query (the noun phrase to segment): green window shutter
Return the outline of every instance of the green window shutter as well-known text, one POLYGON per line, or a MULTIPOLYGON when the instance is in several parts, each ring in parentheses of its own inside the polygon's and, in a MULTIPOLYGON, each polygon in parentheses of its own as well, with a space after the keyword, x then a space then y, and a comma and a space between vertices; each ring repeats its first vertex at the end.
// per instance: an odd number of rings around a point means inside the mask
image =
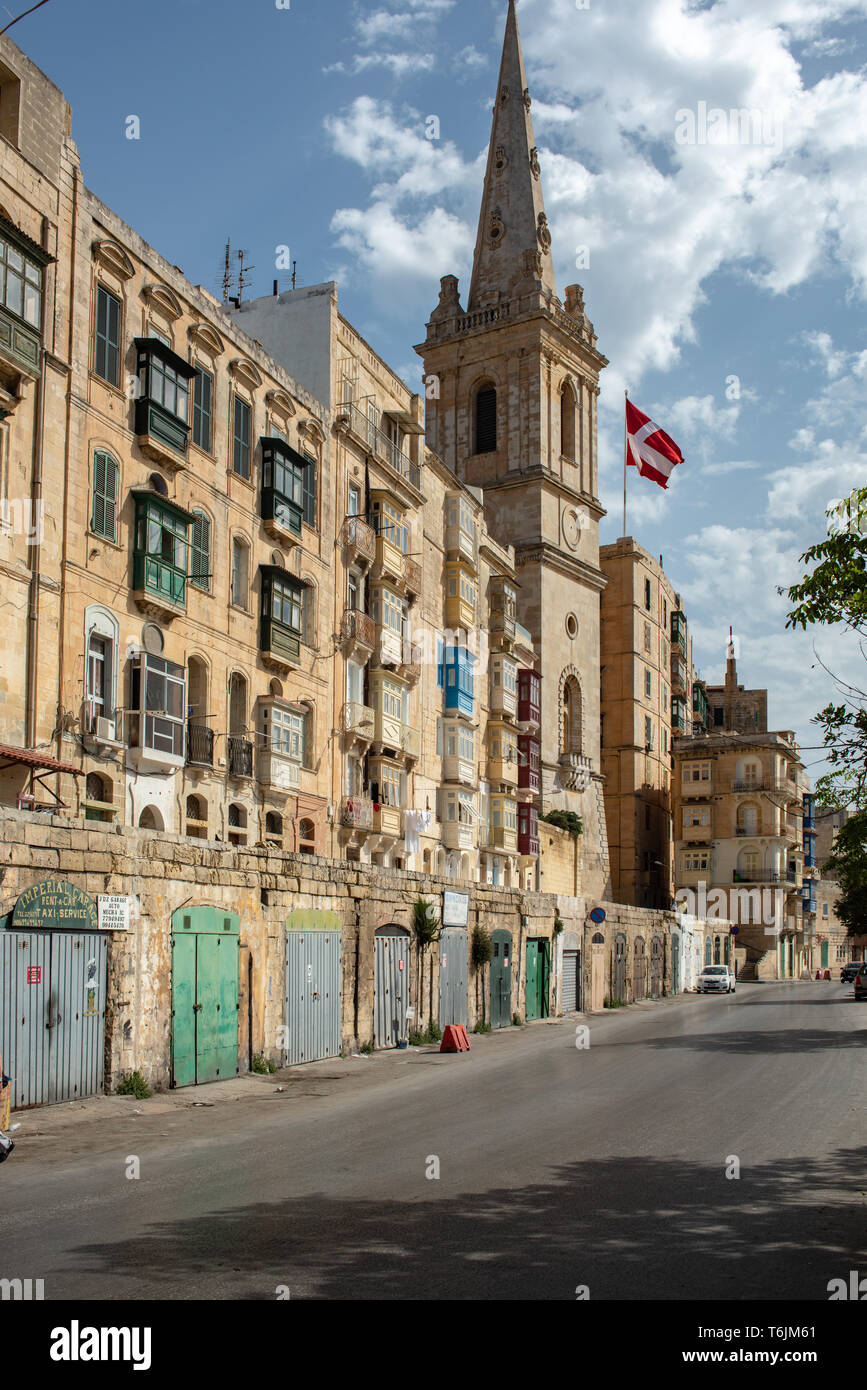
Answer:
POLYGON ((118 490, 118 471, 117 464, 111 456, 98 451, 94 456, 93 475, 91 529, 97 534, 113 541, 116 535, 117 494, 118 490))
POLYGON ((102 286, 97 288, 97 315, 95 353, 95 370, 97 375, 114 385, 119 385, 119 368, 120 360, 119 347, 120 301, 102 286))
POLYGON ((209 373, 197 367, 194 384, 193 433, 193 442, 209 453, 211 448, 212 400, 213 379, 209 373))
POLYGON ((306 455, 309 464, 303 471, 303 519, 308 526, 316 528, 316 495, 317 485, 315 460, 306 455))
POLYGON ((206 592, 210 590, 210 521, 202 512, 195 512, 192 529, 190 578, 193 585, 206 592))
POLYGON ((250 473, 251 410, 249 405, 236 395, 234 410, 234 434, 233 471, 242 478, 249 479, 250 473))

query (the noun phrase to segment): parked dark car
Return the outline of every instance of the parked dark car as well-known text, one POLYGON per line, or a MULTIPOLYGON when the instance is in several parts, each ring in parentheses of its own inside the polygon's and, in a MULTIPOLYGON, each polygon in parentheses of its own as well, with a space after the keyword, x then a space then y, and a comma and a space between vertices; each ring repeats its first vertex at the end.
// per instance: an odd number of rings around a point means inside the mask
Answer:
POLYGON ((862 968, 864 962, 854 961, 846 964, 842 967, 841 974, 841 982, 851 982, 862 968))
POLYGON ((867 998, 867 962, 860 965, 857 973, 854 978, 854 989, 855 999, 859 1000, 867 998))

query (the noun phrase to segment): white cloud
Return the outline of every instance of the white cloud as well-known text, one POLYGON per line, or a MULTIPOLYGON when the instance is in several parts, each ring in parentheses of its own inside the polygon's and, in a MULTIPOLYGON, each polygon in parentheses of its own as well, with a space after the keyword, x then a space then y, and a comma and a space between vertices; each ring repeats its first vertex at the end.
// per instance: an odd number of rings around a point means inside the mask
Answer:
POLYGON ((468 45, 456 55, 453 61, 453 67, 469 72, 476 73, 489 66, 489 59, 472 45, 468 45))
POLYGON ((702 435, 712 435, 717 438, 729 439, 733 435, 740 416, 740 406, 737 402, 724 407, 717 407, 713 395, 706 395, 702 397, 692 396, 684 397, 667 406, 660 405, 654 406, 653 417, 669 434, 679 433, 686 439, 702 435))
POLYGON ((414 54, 388 53, 379 53, 364 55, 356 55, 349 66, 340 61, 322 68, 325 74, 338 73, 354 76, 378 67, 388 69, 397 80, 414 73, 433 70, 435 63, 434 55, 421 53, 414 54))
POLYGON ((804 342, 813 349, 812 360, 822 362, 829 377, 838 377, 846 365, 847 357, 845 352, 834 349, 833 341, 830 334, 826 332, 812 331, 804 331, 801 336, 804 342))
POLYGON ((330 226, 342 248, 350 252, 370 275, 380 278, 396 289, 401 282, 412 281, 426 282, 430 276, 430 268, 444 255, 454 259, 463 258, 469 251, 466 226, 437 207, 410 225, 383 201, 362 210, 349 208, 336 211, 330 226))

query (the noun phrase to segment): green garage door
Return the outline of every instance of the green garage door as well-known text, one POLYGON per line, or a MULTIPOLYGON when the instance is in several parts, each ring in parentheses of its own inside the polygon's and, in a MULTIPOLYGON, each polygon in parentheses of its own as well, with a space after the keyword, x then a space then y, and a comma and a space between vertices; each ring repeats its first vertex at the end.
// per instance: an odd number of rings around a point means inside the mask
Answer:
POLYGON ((235 1076, 238 1071, 239 946, 240 919, 238 915, 207 907, 188 907, 175 912, 172 922, 172 1086, 179 1087, 235 1076))
POLYGON ((550 969, 549 943, 547 939, 531 939, 527 941, 526 960, 526 1016, 528 1020, 543 1018, 548 1016, 549 981, 550 969))

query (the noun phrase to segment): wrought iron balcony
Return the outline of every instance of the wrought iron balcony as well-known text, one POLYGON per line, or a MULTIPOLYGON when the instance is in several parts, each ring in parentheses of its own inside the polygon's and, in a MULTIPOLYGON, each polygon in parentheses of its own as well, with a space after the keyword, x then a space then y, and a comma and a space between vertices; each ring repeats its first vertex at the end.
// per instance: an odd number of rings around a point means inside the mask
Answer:
POLYGON ((229 736, 227 742, 227 774, 236 777, 253 777, 253 746, 251 742, 244 738, 236 736, 229 736))
POLYGON ((370 655, 373 651, 376 644, 376 626, 373 619, 367 614, 359 610, 347 609, 343 615, 341 635, 343 645, 353 653, 370 655))
POLYGON ((373 456, 378 460, 385 463, 413 486, 416 490, 420 490, 420 469, 386 433, 379 429, 375 422, 354 404, 344 403, 337 408, 336 415, 344 418, 347 427, 373 456))
POLYGON ((374 818, 374 805, 370 799, 360 796, 343 799, 340 810, 340 823, 343 828, 355 830, 372 830, 374 818))
POLYGON ((342 713, 342 731, 348 735, 352 735, 357 739, 369 742, 373 739, 375 720, 375 713, 373 709, 359 702, 349 702, 344 705, 342 713))
POLYGON ((372 564, 375 557, 376 547, 376 536, 372 527, 361 516, 346 517, 341 534, 341 541, 350 561, 355 561, 367 565, 372 564))
POLYGON ((417 597, 421 594, 422 586, 422 568, 420 564, 406 555, 403 562, 403 578, 406 591, 408 596, 417 597))
POLYGON ((205 725, 189 721, 187 732, 187 754, 186 761, 188 766, 195 766, 213 768, 214 762, 214 731, 205 725))

